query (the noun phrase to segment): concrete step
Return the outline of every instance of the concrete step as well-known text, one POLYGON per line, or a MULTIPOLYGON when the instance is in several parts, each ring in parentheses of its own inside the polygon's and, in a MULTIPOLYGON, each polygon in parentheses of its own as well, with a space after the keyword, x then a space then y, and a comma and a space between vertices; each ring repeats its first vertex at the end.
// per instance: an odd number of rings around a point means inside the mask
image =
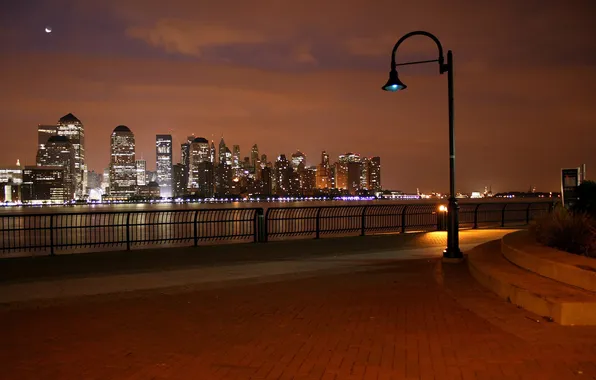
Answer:
POLYGON ((552 280, 516 266, 506 259, 501 252, 501 240, 495 240, 476 247, 468 252, 468 265, 471 273, 481 284, 490 289, 503 298, 538 315, 552 318, 556 322, 562 325, 596 325, 596 293, 568 285, 552 280))

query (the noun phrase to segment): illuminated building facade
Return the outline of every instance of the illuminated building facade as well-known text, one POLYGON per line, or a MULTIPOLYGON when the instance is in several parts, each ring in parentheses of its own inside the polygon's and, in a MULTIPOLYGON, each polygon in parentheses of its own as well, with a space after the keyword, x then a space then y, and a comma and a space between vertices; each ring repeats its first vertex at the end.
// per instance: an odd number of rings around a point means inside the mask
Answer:
POLYGON ((39 149, 37 156, 37 166, 52 167, 60 168, 64 170, 64 178, 65 196, 67 200, 71 200, 75 199, 75 192, 76 188, 75 179, 75 154, 73 146, 67 137, 55 135, 49 138, 44 145, 43 149, 39 149))
POLYGON ((297 170, 301 163, 302 164, 306 165, 306 157, 302 152, 298 151, 291 155, 291 164, 295 171, 296 170, 297 170))
POLYGON ((210 162, 211 152, 210 147, 208 142, 205 138, 201 137, 196 137, 190 145, 190 158, 189 156, 190 164, 189 173, 188 184, 187 188, 193 191, 197 191, 200 187, 200 164, 205 161, 210 162))
POLYGON ((289 194, 290 188, 290 174, 294 172, 291 167, 289 162, 284 154, 281 154, 278 158, 275 163, 275 171, 274 178, 275 194, 279 196, 285 196, 289 194))
POLYGON ((347 182, 348 180, 347 187, 348 193, 351 195, 355 195, 360 188, 361 166, 361 162, 349 162, 346 164, 347 168, 347 182))
POLYGON ((179 198, 186 196, 186 185, 188 181, 188 178, 185 178, 186 174, 183 163, 178 163, 173 166, 173 197, 179 198))
POLYGON ((149 182, 147 179, 146 160, 142 159, 138 159, 137 161, 136 159, 136 172, 137 186, 144 186, 149 182))
POLYGON ((78 199, 82 199, 86 196, 85 179, 84 171, 86 171, 85 152, 85 132, 83 123, 71 113, 70 113, 60 118, 57 124, 57 135, 63 136, 67 137, 72 144, 75 156, 74 166, 75 198, 78 199))
POLYGON ((381 180, 381 161, 380 157, 376 156, 370 159, 369 172, 369 189, 375 191, 379 191, 382 189, 381 180))
POLYGON ((21 190, 22 201, 30 203, 62 203, 70 200, 65 183, 65 170, 60 167, 52 166, 48 167, 44 166, 25 166, 23 173, 23 180, 21 190))
POLYGON ((172 196, 172 135, 166 135, 158 134, 156 137, 156 161, 157 183, 159 184, 161 191, 161 196, 168 198, 172 196))
POLYGON ((110 197, 117 199, 127 199, 136 193, 137 179, 137 170, 135 156, 135 141, 134 134, 127 126, 121 125, 114 129, 111 135, 111 150, 110 173, 110 197))
POLYGON ((250 162, 251 168, 250 172, 255 174, 258 164, 259 166, 259 149, 256 143, 252 147, 251 151, 250 162))
POLYGON ((180 163, 182 164, 185 171, 185 174, 183 178, 187 181, 184 183, 184 187, 187 188, 189 187, 188 180, 190 176, 190 148, 192 143, 195 138, 193 134, 192 136, 188 136, 186 142, 181 145, 181 159, 180 163))
POLYGON ((361 161, 360 174, 360 189, 368 190, 369 188, 370 172, 370 162, 369 158, 365 157, 362 157, 361 161))
POLYGON ((334 168, 335 166, 335 179, 334 188, 344 190, 348 188, 348 172, 347 163, 337 162, 336 162, 334 168))

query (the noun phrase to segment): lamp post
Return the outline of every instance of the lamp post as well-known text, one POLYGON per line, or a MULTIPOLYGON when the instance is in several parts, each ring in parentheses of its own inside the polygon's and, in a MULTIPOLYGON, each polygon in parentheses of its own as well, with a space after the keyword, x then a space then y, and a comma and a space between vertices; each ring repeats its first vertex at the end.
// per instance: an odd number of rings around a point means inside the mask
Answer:
POLYGON ((449 119, 449 143, 450 193, 447 211, 448 215, 447 228, 447 247, 442 254, 445 259, 462 259, 463 255, 459 247, 459 220, 458 215, 459 207, 455 193, 455 150, 454 127, 454 110, 453 87, 453 56, 450 49, 447 53, 447 62, 444 63, 443 49, 441 44, 437 37, 430 33, 423 31, 413 31, 401 37, 394 46, 391 59, 391 69, 388 82, 382 88, 383 90, 393 92, 406 89, 408 87, 398 78, 397 66, 401 66, 421 64, 437 62, 439 66, 439 74, 448 73, 448 97, 449 119), (417 35, 422 35, 430 38, 436 43, 438 50, 438 59, 400 63, 396 63, 395 57, 398 47, 408 38, 417 35))

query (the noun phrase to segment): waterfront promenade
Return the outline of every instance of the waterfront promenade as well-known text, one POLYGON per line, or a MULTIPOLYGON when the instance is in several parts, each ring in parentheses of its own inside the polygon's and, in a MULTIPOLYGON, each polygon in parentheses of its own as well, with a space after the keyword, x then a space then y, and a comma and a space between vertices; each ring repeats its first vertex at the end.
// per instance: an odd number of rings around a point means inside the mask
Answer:
MULTIPOLYGON (((15 379, 461 379, 596 379, 596 327, 561 327, 499 299, 470 278, 466 265, 443 264, 440 259, 446 235, 443 231, 420 234, 390 235, 203 247, 168 250, 154 250, 11 259, 2 262, 0 277, 4 303, 0 309, 0 326, 4 326, 0 360, 5 378, 15 379), (43 295, 37 301, 27 291, 43 295), (70 286, 77 286, 77 291, 65 291, 70 286)), ((503 236, 509 230, 472 230, 460 232, 463 249, 503 236)))

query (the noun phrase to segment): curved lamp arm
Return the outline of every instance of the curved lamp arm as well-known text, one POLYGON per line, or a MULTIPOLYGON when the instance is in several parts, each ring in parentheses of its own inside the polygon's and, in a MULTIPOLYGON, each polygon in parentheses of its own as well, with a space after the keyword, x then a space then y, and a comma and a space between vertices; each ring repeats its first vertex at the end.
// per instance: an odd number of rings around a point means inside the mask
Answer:
MULTIPOLYGON (((436 43, 438 50, 439 56, 438 60, 435 60, 439 63, 440 75, 450 70, 449 65, 445 65, 444 62, 443 49, 441 44, 437 37, 430 33, 425 31, 413 31, 401 37, 394 46, 392 52, 391 69, 396 70, 397 65, 395 59, 396 52, 399 46, 407 39, 413 36, 418 35, 422 35, 430 38, 436 43)), ((403 65, 419 63, 431 62, 433 61, 425 61, 421 62, 416 62, 401 64, 399 65, 403 65)))

